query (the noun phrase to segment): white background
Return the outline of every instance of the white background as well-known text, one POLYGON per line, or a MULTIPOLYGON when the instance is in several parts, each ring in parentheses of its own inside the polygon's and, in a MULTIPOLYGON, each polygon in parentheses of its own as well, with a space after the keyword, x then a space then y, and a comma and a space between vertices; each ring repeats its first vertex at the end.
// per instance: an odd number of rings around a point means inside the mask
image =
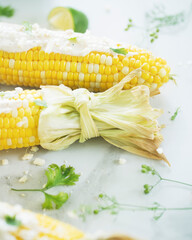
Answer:
MULTIPOLYGON (((0 200, 14 204, 18 203, 29 209, 42 213, 41 206, 44 196, 40 193, 27 193, 27 197, 21 197, 19 193, 10 191, 10 187, 24 188, 40 187, 45 183, 44 170, 51 162, 59 165, 66 163, 75 167, 76 171, 82 173, 80 180, 72 190, 70 199, 60 210, 46 211, 46 214, 70 223, 86 232, 93 233, 100 231, 108 233, 124 233, 142 239, 170 240, 183 239, 187 240, 192 239, 192 230, 191 225, 192 211, 166 212, 160 220, 154 221, 152 212, 131 212, 123 211, 116 216, 112 216, 106 212, 96 216, 88 217, 86 222, 70 217, 69 213, 83 204, 93 205, 97 203, 96 197, 100 192, 104 192, 111 196, 116 196, 119 202, 143 205, 150 205, 156 202, 168 207, 192 207, 192 188, 184 187, 164 182, 148 195, 143 195, 143 185, 147 183, 152 184, 156 181, 155 177, 145 175, 140 172, 141 164, 148 164, 154 167, 165 177, 192 183, 192 148, 191 144, 192 130, 192 57, 192 16, 186 23, 174 28, 168 28, 161 31, 158 39, 153 44, 149 43, 144 30, 146 26, 145 13, 159 3, 163 4, 166 8, 168 13, 174 13, 189 9, 190 1, 174 1, 110 0, 99 0, 95 1, 83 0, 64 1, 58 0, 3 0, 0 4, 5 5, 9 4, 16 9, 15 15, 12 19, 1 18, 0 21, 10 21, 21 24, 25 21, 36 22, 43 26, 48 28, 47 15, 54 6, 70 6, 85 12, 89 19, 89 28, 95 35, 106 36, 121 41, 132 43, 151 50, 156 55, 166 59, 172 69, 172 73, 176 74, 177 86, 170 82, 161 88, 161 94, 150 100, 153 106, 164 109, 164 113, 159 122, 167 125, 162 131, 165 140, 162 145, 164 152, 171 164, 171 168, 162 162, 146 159, 132 155, 109 145, 101 139, 94 139, 82 144, 77 143, 66 150, 58 152, 50 152, 42 150, 34 155, 46 159, 46 165, 42 167, 37 167, 28 162, 20 161, 26 150, 12 150, 0 152, 0 159, 5 158, 9 160, 9 166, 0 166, 0 200), (128 32, 123 31, 131 17, 136 24, 142 26, 142 29, 133 29, 128 32), (32 175, 26 184, 18 184, 18 178, 22 176, 25 170, 29 170, 32 175), (113 162, 121 157, 126 159, 127 163, 123 165, 118 165, 113 162), (171 116, 179 106, 180 111, 175 121, 170 121, 171 116), (10 176, 10 180, 5 177, 10 176)), ((14 88, 1 86, 1 90, 14 88)), ((62 189, 56 189, 55 193, 62 189)))

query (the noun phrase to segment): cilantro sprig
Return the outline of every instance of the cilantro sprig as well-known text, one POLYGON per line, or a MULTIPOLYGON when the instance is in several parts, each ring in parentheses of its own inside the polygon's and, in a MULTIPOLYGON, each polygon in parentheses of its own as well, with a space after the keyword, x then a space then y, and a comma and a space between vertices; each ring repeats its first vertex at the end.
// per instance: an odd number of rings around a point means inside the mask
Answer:
POLYGON ((187 183, 175 180, 162 177, 155 169, 147 165, 142 165, 141 170, 141 172, 145 174, 149 174, 149 173, 158 178, 157 182, 153 185, 145 184, 144 187, 144 192, 145 194, 149 194, 161 181, 173 182, 179 184, 185 185, 187 186, 191 186, 192 188, 192 184, 187 183))
POLYGON ((8 6, 2 7, 4 6, 0 6, 0 16, 11 17, 14 15, 15 11, 12 7, 8 6))
POLYGON ((16 216, 12 216, 6 215, 4 218, 7 224, 14 226, 18 226, 17 227, 21 226, 21 224, 22 224, 20 220, 16 219, 16 216))
POLYGON ((11 190, 16 191, 28 191, 41 192, 45 195, 45 200, 41 207, 44 209, 51 209, 55 208, 58 209, 68 200, 69 196, 69 194, 64 192, 60 192, 59 194, 55 195, 50 194, 46 192, 48 190, 57 186, 71 186, 76 184, 76 183, 79 179, 80 175, 75 173, 75 169, 71 166, 67 167, 65 165, 59 166, 55 164, 51 164, 45 172, 45 174, 47 178, 47 182, 42 189, 19 189, 11 188, 11 190))
POLYGON ((151 43, 153 43, 158 39, 160 31, 166 28, 175 27, 185 23, 188 21, 192 14, 192 4, 191 6, 186 8, 186 9, 174 14, 167 13, 167 12, 164 6, 159 4, 160 5, 154 5, 154 7, 145 14, 145 17, 146 25, 138 26, 140 25, 133 24, 133 19, 129 19, 128 23, 125 29, 123 30, 127 31, 131 28, 135 28, 144 30, 149 39, 151 43))
POLYGON ((128 54, 128 52, 125 48, 121 48, 113 49, 115 48, 111 48, 109 49, 116 53, 124 55, 128 54))
POLYGON ((85 205, 81 205, 79 209, 73 212, 78 216, 78 217, 84 221, 86 221, 87 217, 90 215, 97 215, 103 212, 106 212, 112 215, 116 215, 120 213, 118 212, 125 211, 149 211, 153 212, 153 219, 155 220, 159 220, 163 215, 166 211, 181 211, 192 210, 192 207, 176 208, 178 207, 165 207, 158 203, 159 202, 154 202, 152 205, 148 206, 143 206, 125 203, 119 203, 115 197, 111 197, 106 194, 103 194, 103 193, 98 195, 98 203, 96 207, 95 208, 90 206, 85 205))

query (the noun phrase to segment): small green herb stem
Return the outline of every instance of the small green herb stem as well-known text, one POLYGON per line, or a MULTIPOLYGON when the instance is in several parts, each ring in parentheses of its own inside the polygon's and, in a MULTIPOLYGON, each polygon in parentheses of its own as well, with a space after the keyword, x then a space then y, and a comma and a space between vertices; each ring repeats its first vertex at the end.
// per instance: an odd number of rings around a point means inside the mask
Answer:
POLYGON ((178 181, 176 180, 169 179, 165 178, 161 178, 161 180, 165 181, 172 182, 184 185, 188 186, 192 186, 192 184, 187 183, 178 181))
POLYGON ((187 210, 192 210, 192 207, 180 208, 175 208, 167 207, 169 208, 163 207, 158 207, 154 206, 154 207, 141 206, 129 204, 122 204, 118 203, 120 204, 116 204, 104 207, 101 207, 100 210, 101 211, 109 210, 117 208, 119 210, 136 211, 175 211, 180 210, 178 211, 187 210))
POLYGON ((27 191, 36 192, 34 191, 39 192, 44 192, 45 189, 19 189, 11 188, 11 190, 16 191, 27 191))

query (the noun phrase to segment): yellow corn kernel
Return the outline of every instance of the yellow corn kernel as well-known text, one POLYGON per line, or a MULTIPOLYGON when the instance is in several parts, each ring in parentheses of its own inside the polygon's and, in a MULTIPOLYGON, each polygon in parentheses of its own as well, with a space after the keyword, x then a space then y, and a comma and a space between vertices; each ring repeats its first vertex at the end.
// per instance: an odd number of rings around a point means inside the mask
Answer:
POLYGON ((54 69, 55 71, 59 71, 60 69, 60 61, 56 60, 54 63, 54 69))
POLYGON ((144 71, 149 71, 150 66, 149 65, 148 63, 145 63, 142 68, 144 71))
POLYGON ((86 63, 82 63, 81 66, 81 70, 83 74, 84 72, 84 74, 88 72, 88 64, 86 63))
POLYGON ((143 71, 142 74, 142 78, 145 80, 149 79, 150 75, 149 72, 147 72, 143 71))
POLYGON ((111 73, 111 67, 110 66, 106 66, 105 69, 105 73, 106 75, 110 75, 111 73))
POLYGON ((135 62, 135 66, 134 64, 135 68, 137 68, 141 67, 142 64, 140 60, 136 60, 135 62))
POLYGON ((71 65, 70 70, 72 71, 70 72, 74 72, 73 73, 77 71, 77 63, 76 62, 72 62, 71 65))

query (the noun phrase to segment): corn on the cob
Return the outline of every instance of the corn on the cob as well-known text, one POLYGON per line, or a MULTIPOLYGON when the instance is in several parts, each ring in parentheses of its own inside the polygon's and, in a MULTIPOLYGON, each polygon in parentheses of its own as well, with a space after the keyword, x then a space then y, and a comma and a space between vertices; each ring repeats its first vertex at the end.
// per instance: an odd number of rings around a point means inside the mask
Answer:
POLYGON ((158 90, 161 86, 169 80, 170 69, 165 60, 161 58, 156 58, 148 51, 132 46, 125 45, 124 51, 128 51, 126 55, 112 51, 111 48, 120 49, 124 45, 113 43, 115 42, 95 38, 88 34, 80 34, 69 31, 58 32, 41 29, 34 24, 31 28, 31 32, 25 32, 25 28, 22 26, 0 23, 0 32, 2 44, 0 44, 0 83, 11 85, 20 85, 38 87, 41 85, 56 85, 63 84, 74 89, 82 87, 96 92, 105 90, 116 84, 130 72, 137 68, 142 67, 142 72, 128 83, 123 88, 128 89, 141 84, 146 85, 150 88, 152 93, 158 90), (8 40, 9 47, 3 42, 8 40), (19 38, 23 39, 21 44, 19 38))
POLYGON ((0 202, 0 239, 3 240, 7 239, 12 240, 27 240, 25 239, 38 240, 42 239, 51 240, 75 240, 83 238, 84 234, 80 231, 73 227, 69 225, 44 215, 34 213, 27 210, 23 210, 20 205, 12 206, 6 203, 0 202))
POLYGON ((95 235, 91 236, 90 234, 86 236, 84 233, 70 225, 57 220, 52 218, 45 215, 37 214, 30 211, 22 209, 22 207, 18 205, 13 206, 3 202, 0 202, 0 240, 24 240, 28 239, 33 240, 76 240, 80 239, 85 240, 95 239, 118 240, 135 240, 132 238, 124 235, 102 236, 95 235))
POLYGON ((161 115, 161 110, 152 108, 149 103, 149 89, 145 86, 137 86, 132 89, 122 91, 123 85, 137 75, 140 70, 138 69, 131 73, 122 81, 108 90, 102 93, 91 93, 85 89, 77 89, 73 91, 64 85, 58 86, 45 86, 40 90, 23 90, 19 88, 12 92, 0 92, 0 150, 12 148, 33 146, 40 143, 43 148, 50 150, 58 150, 66 148, 76 141, 83 142, 91 138, 101 136, 111 144, 130 152, 153 159, 162 159, 167 161, 165 155, 157 151, 162 139, 157 119, 161 115))
POLYGON ((40 111, 41 107, 35 104, 34 100, 41 100, 40 91, 32 90, 26 90, 24 91, 20 88, 16 88, 16 91, 8 91, 0 94, 0 150, 12 148, 19 148, 33 146, 39 144, 39 140, 37 130, 38 132, 38 124, 40 111))

